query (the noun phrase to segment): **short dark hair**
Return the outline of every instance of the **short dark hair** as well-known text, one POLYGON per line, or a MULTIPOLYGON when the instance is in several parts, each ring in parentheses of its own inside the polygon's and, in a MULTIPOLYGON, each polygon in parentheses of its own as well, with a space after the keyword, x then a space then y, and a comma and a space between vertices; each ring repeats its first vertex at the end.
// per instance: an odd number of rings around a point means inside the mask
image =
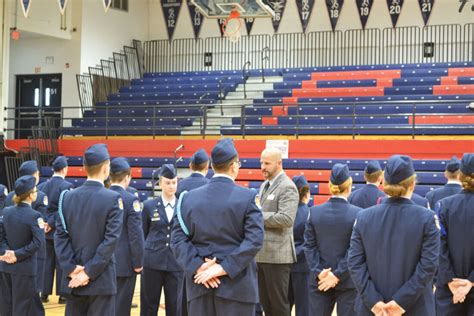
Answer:
POLYGON ((110 172, 110 174, 109 174, 111 182, 115 183, 120 182, 122 182, 126 177, 131 175, 131 170, 129 169, 130 170, 126 170, 115 173, 110 172))
POLYGON ((364 172, 364 177, 367 182, 371 183, 375 183, 383 173, 383 171, 381 170, 379 170, 372 173, 370 173, 364 172))
POLYGON ((90 176, 97 175, 101 169, 103 165, 104 165, 110 161, 108 160, 106 160, 98 164, 90 166, 86 165, 84 165, 84 167, 88 176, 90 176))
POLYGON ((238 161, 239 157, 238 156, 234 156, 234 157, 230 159, 227 161, 217 164, 212 163, 212 166, 215 172, 225 172, 229 171, 230 168, 234 162, 238 161))
POLYGON ((202 171, 209 167, 208 166, 209 162, 208 161, 197 164, 190 162, 190 167, 192 171, 202 171))
POLYGON ((306 185, 302 187, 298 190, 299 194, 299 200, 301 203, 306 196, 309 191, 310 193, 310 190, 309 185, 306 185))

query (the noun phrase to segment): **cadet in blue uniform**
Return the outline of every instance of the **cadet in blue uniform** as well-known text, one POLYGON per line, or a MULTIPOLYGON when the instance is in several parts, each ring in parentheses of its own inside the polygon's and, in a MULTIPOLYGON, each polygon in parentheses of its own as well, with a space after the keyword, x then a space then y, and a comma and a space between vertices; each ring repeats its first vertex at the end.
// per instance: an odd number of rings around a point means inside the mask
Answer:
POLYGON ((126 158, 121 157, 111 160, 110 175, 111 183, 110 190, 114 191, 120 194, 122 198, 124 207, 123 222, 122 231, 117 248, 115 251, 117 280, 116 311, 117 316, 122 316, 130 315, 130 311, 136 282, 136 274, 141 272, 143 267, 144 243, 141 214, 141 204, 136 196, 126 191, 131 180, 131 168, 126 158))
POLYGON ((355 308, 355 315, 387 315, 426 316, 435 316, 435 308, 433 292, 433 278, 438 265, 439 245, 439 230, 435 222, 435 214, 429 210, 414 203, 410 199, 415 187, 416 177, 411 158, 407 156, 394 155, 388 161, 384 174, 384 190, 390 197, 378 205, 359 212, 353 231, 348 259, 348 263, 350 274, 358 292, 355 308))
POLYGON ((6 198, 8 194, 8 190, 5 185, 0 184, 0 210, 1 210, 5 207, 6 199, 6 198))
POLYGON ((15 183, 15 187, 13 200, 16 205, 5 208, 0 218, 0 263, 3 272, 0 284, 2 296, 0 298, 0 314, 6 316, 15 315, 30 316, 44 315, 44 309, 40 301, 36 283, 37 265, 37 254, 44 243, 44 222, 40 213, 31 208, 31 203, 37 198, 36 178, 29 175, 20 177, 15 183))
POLYGON ((459 181, 460 171, 460 162, 455 155, 446 165, 445 173, 444 174, 447 179, 447 183, 442 187, 432 191, 428 192, 425 197, 428 201, 430 209, 434 209, 437 202, 444 198, 461 192, 462 188, 461 182, 459 181))
POLYGON ((335 164, 332 169, 329 182, 329 189, 332 196, 328 202, 310 209, 310 215, 306 225, 304 246, 307 260, 311 271, 309 280, 310 288, 310 315, 331 316, 337 302, 337 315, 342 316, 354 315, 354 304, 357 294, 349 274, 347 263, 347 255, 353 226, 357 215, 362 209, 351 204, 346 200, 351 193, 352 182, 347 165, 335 164))
POLYGON ((296 176, 292 179, 298 189, 300 201, 298 207, 294 223, 293 233, 297 259, 297 262, 292 265, 290 276, 289 289, 289 296, 290 310, 295 304, 295 316, 309 316, 309 288, 308 286, 309 270, 305 255, 303 246, 304 242, 304 237, 305 225, 309 215, 309 209, 308 204, 310 197, 310 190, 309 185, 305 177, 301 175, 302 176, 296 176))
MULTIPOLYGON (((44 276, 46 256, 46 246, 44 242, 37 254, 37 265, 38 273, 36 273, 37 281, 38 293, 43 291, 44 276)), ((48 198, 46 194, 41 191, 41 187, 39 187, 36 200, 32 202, 31 207, 42 215, 43 221, 46 222, 47 211, 48 203, 48 198)), ((35 160, 25 161, 25 162, 20 165, 19 171, 20 177, 27 175, 33 175, 36 179, 36 186, 39 182, 40 175, 37 162, 35 160)), ((13 191, 8 194, 6 201, 6 206, 10 206, 14 205, 13 198, 15 192, 13 191)), ((45 229, 48 229, 46 225, 45 224, 45 229)))
POLYGON ((176 194, 177 198, 183 191, 189 191, 204 185, 210 181, 206 178, 209 168, 209 157, 204 149, 200 149, 194 153, 190 160, 189 168, 192 170, 192 174, 178 183, 178 188, 176 194))
POLYGON ((171 245, 178 262, 185 271, 189 314, 195 316, 207 316, 220 315, 233 316, 254 315, 256 303, 258 303, 258 287, 255 257, 263 244, 263 218, 256 192, 236 185, 234 181, 238 174, 240 165, 237 152, 231 139, 223 139, 218 142, 211 152, 211 159, 215 174, 208 184, 181 195, 178 203, 177 216, 172 234, 171 245))
POLYGON ((183 274, 182 269, 176 261, 170 247, 171 232, 176 205, 177 173, 175 167, 170 164, 166 164, 161 167, 159 181, 162 192, 161 197, 146 201, 144 204, 143 215, 143 227, 145 238, 145 249, 144 270, 142 275, 141 290, 141 316, 157 315, 160 301, 162 288, 164 288, 166 311, 167 316, 177 315, 178 303, 179 287, 182 283, 183 274))
POLYGON ((104 187, 104 180, 108 177, 110 165, 109 154, 105 144, 95 144, 86 150, 84 156, 84 164, 87 175, 87 181, 80 187, 71 191, 64 191, 58 209, 60 219, 56 222, 55 245, 56 254, 63 273, 61 288, 61 293, 67 293, 66 315, 92 315, 115 316, 116 275, 114 253, 120 237, 123 220, 123 202, 119 194, 104 187))
POLYGON ((437 316, 474 316, 474 290, 472 290, 474 283, 474 214, 473 210, 474 200, 474 153, 466 153, 462 159, 460 169, 461 173, 460 178, 463 188, 461 193, 445 198, 438 202, 436 210, 440 217, 441 229, 441 245, 436 294, 437 316))
MULTIPOLYGON (((46 213, 46 259, 44 281, 42 295, 42 302, 48 302, 48 295, 52 294, 54 275, 56 269, 56 294, 61 296, 60 289, 60 283, 62 276, 58 261, 57 262, 54 246, 54 241, 55 223, 58 218, 57 214, 59 198, 62 191, 73 189, 73 184, 65 180, 68 170, 67 158, 63 156, 58 156, 53 162, 54 173, 51 179, 41 185, 41 191, 47 195, 49 203, 46 213)), ((64 298, 60 296, 59 300, 62 304, 65 302, 64 298)))
POLYGON ((349 203, 364 209, 372 206, 376 205, 378 200, 385 197, 385 195, 379 188, 381 182, 383 177, 383 172, 381 167, 379 161, 375 160, 371 160, 367 165, 364 171, 364 177, 366 181, 366 185, 352 192, 348 199, 349 203))

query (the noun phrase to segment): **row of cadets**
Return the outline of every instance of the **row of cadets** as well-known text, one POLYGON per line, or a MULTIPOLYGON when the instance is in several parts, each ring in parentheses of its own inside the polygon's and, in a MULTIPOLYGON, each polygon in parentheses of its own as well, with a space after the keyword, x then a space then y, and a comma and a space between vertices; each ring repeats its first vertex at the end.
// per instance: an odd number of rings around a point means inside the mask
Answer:
POLYGON ((166 312, 166 316, 172 316, 177 315, 178 307, 178 294, 182 292, 181 287, 183 275, 182 269, 178 264, 170 248, 171 231, 175 220, 173 219, 176 207, 177 173, 175 167, 171 164, 164 164, 161 168, 159 174, 159 184, 162 190, 162 196, 149 200, 144 203, 143 214, 143 228, 145 239, 145 248, 144 269, 142 274, 141 291, 140 299, 141 303, 141 315, 146 316, 157 315, 159 308, 162 288, 164 288, 166 312))
POLYGON ((115 316, 129 316, 133 298, 137 275, 143 270, 144 246, 144 240, 141 215, 142 207, 138 197, 128 191, 129 186, 131 179, 131 168, 126 158, 119 157, 112 160, 110 166, 110 177, 111 183, 110 190, 117 192, 121 196, 123 203, 123 223, 121 235, 116 249, 114 253, 116 264, 117 286, 117 292, 115 300, 115 316))
POLYGON ((64 304, 65 300, 61 295, 60 290, 60 281, 62 277, 61 270, 58 263, 54 247, 54 236, 56 224, 55 224, 58 218, 58 205, 61 192, 65 190, 69 190, 73 188, 73 184, 65 180, 68 172, 68 167, 67 158, 63 156, 59 156, 53 161, 52 165, 54 173, 50 180, 42 183, 38 186, 40 190, 46 194, 49 203, 46 212, 46 227, 45 231, 46 235, 46 261, 44 273, 44 281, 41 296, 42 302, 46 303, 49 301, 48 296, 52 294, 54 275, 56 269, 56 293, 59 297, 59 302, 64 304))
POLYGON ((61 293, 67 293, 66 315, 90 315, 115 316, 115 296, 117 292, 117 278, 115 266, 114 253, 120 237, 123 224, 123 200, 119 193, 104 188, 104 181, 110 174, 110 158, 106 144, 95 144, 85 151, 83 160, 87 176, 86 182, 78 188, 71 191, 63 191, 58 208, 59 219, 56 223, 56 230, 54 243, 57 257, 63 273, 61 283, 61 293))
MULTIPOLYGON (((36 284, 38 293, 43 291, 44 276, 46 257, 46 246, 44 242, 43 242, 37 255, 37 272, 36 274, 37 280, 36 284)), ((20 177, 27 175, 33 176, 36 180, 36 186, 39 182, 40 178, 40 174, 37 161, 33 160, 29 160, 24 162, 20 165, 19 172, 20 177)), ((38 190, 36 200, 32 202, 31 207, 42 215, 43 221, 46 221, 46 217, 48 204, 48 199, 47 195, 40 190, 38 190)), ((5 206, 13 206, 14 204, 13 197, 15 193, 14 190, 7 195, 5 206)), ((45 222, 45 231, 49 229, 48 225, 45 222)))
POLYGON ((13 315, 36 316, 45 314, 39 295, 37 281, 38 269, 37 255, 44 243, 44 228, 45 224, 41 214, 34 210, 31 206, 37 198, 38 192, 36 187, 37 179, 30 175, 25 175, 16 180, 12 198, 14 205, 4 208, 0 213, 0 314, 6 316, 13 315))

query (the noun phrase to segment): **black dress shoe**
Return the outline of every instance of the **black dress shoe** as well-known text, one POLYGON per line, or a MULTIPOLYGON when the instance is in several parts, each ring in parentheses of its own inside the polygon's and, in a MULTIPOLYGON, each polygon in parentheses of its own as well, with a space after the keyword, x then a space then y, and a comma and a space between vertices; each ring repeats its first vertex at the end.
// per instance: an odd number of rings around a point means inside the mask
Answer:
POLYGON ((138 304, 132 303, 131 306, 131 308, 138 308, 138 304))
POLYGON ((41 297, 41 302, 44 303, 48 303, 49 301, 49 299, 47 295, 45 296, 41 296, 40 299, 41 297))
POLYGON ((58 302, 58 304, 66 304, 66 300, 67 302, 66 298, 65 298, 61 296, 60 295, 58 302))

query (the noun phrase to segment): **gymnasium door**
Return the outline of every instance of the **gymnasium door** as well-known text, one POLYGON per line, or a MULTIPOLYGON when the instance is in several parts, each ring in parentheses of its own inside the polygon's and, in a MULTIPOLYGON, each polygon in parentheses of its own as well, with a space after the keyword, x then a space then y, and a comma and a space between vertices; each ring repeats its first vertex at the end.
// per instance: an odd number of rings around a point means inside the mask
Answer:
POLYGON ((26 138, 31 135, 31 126, 37 126, 43 127, 45 123, 44 117, 53 117, 56 129, 60 125, 61 105, 62 74, 47 74, 45 75, 18 75, 16 78, 16 116, 15 128, 20 129, 15 132, 15 138, 26 138))

